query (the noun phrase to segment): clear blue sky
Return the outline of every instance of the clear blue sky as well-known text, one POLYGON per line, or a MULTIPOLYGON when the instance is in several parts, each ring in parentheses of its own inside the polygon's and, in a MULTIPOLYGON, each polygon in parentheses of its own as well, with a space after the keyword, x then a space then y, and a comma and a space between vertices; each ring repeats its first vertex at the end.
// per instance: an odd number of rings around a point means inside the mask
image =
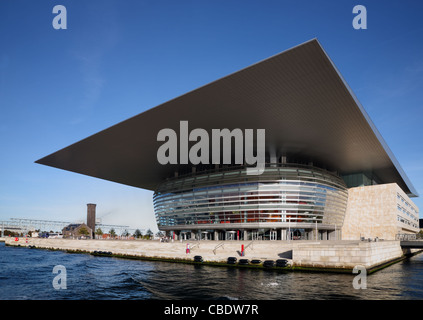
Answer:
MULTIPOLYGON (((85 220, 87 203, 97 203, 97 213, 107 224, 127 224, 133 227, 158 229, 155 224, 151 192, 36 164, 34 161, 108 127, 175 97, 310 39, 317 37, 368 113, 418 191, 423 197, 423 107, 423 3, 419 1, 291 1, 225 0, 200 1, 86 0, 0 0, 0 221, 15 217, 61 220, 85 220), (352 28, 353 7, 359 4, 366 5, 368 30, 356 30, 352 28), (55 30, 52 25, 54 6, 61 4, 67 8, 67 30, 55 30)), ((418 198, 413 200, 422 210, 423 200, 418 198)))

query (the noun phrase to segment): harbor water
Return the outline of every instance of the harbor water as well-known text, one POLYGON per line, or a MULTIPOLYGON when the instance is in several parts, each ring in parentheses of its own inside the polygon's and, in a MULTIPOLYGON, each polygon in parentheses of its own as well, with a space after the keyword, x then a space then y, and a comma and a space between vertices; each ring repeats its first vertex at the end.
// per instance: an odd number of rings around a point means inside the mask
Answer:
POLYGON ((418 254, 365 277, 366 288, 355 289, 353 283, 356 274, 289 272, 219 267, 162 262, 145 261, 93 256, 88 254, 74 254, 61 251, 53 251, 20 247, 9 247, 0 242, 0 300, 100 300, 104 299, 121 300, 127 299, 148 300, 211 300, 336 300, 340 299, 357 300, 416 300, 423 299, 423 254, 418 254), (66 277, 60 289, 53 284, 57 276, 66 277), (65 272, 53 272, 56 266, 63 266, 65 272))

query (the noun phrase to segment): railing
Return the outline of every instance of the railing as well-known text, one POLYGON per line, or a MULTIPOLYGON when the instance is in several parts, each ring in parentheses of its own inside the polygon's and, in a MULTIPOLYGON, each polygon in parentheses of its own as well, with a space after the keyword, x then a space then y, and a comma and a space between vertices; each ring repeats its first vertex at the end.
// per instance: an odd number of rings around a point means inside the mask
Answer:
POLYGON ((216 254, 216 250, 221 247, 224 248, 224 242, 222 242, 217 245, 216 246, 213 250, 213 253, 216 254))
POLYGON ((396 236, 396 240, 404 241, 417 240, 421 240, 423 239, 423 235, 420 233, 416 234, 397 234, 396 236))
POLYGON ((251 249, 254 250, 253 247, 253 242, 255 241, 251 241, 248 245, 244 247, 244 251, 251 246, 251 249))
POLYGON ((191 250, 198 247, 199 249, 200 241, 197 242, 197 243, 190 247, 190 251, 191 250))

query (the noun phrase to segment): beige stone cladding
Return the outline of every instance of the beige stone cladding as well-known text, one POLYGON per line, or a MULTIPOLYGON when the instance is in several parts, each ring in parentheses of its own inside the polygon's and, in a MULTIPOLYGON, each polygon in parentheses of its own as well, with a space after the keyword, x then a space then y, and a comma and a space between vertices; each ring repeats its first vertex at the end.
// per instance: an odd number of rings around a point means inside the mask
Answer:
POLYGON ((419 209, 405 193, 398 187, 397 198, 397 217, 398 223, 402 233, 415 233, 419 232, 419 209))
POLYGON ((417 207, 402 190, 396 183, 367 186, 351 188, 348 191, 348 202, 344 222, 342 229, 342 240, 356 240, 362 237, 367 238, 376 238, 388 240, 395 240, 397 233, 414 233, 418 232, 418 211, 417 207), (407 211, 400 209, 403 202, 409 204, 407 211))
POLYGON ((369 268, 403 257, 403 253, 399 241, 382 241, 376 242, 354 241, 323 241, 319 243, 302 244, 293 250, 293 262, 295 266, 333 268, 344 268, 351 269, 359 265, 369 268))

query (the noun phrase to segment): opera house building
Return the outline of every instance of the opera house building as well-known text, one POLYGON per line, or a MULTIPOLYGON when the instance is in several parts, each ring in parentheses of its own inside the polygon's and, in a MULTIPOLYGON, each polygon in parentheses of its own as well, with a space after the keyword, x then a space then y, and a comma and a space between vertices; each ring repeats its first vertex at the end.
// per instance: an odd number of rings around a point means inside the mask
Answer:
MULTIPOLYGON (((419 232, 419 211, 411 199, 418 196, 416 190, 366 112, 317 39, 313 39, 164 103, 36 161, 42 164, 130 186, 154 191, 153 201, 158 228, 176 239, 243 240, 282 240, 291 239, 348 240, 364 238, 395 239, 397 234, 419 232), (249 174, 248 170, 258 166, 250 161, 236 161, 238 152, 247 148, 247 144, 237 147, 237 132, 245 133, 247 129, 265 131, 262 171, 256 174, 249 174), (217 156, 212 153, 215 143, 202 144, 211 150, 202 150, 201 161, 193 161, 183 152, 189 152, 198 141, 181 131, 181 123, 188 124, 190 132, 207 133, 211 138, 215 129, 226 129, 232 144, 225 152, 222 142, 217 156), (177 133, 178 154, 175 161, 164 163, 158 160, 158 151, 168 140, 158 139, 159 132, 165 128, 177 133)), ((255 156, 259 153, 259 140, 254 133, 255 156)))

